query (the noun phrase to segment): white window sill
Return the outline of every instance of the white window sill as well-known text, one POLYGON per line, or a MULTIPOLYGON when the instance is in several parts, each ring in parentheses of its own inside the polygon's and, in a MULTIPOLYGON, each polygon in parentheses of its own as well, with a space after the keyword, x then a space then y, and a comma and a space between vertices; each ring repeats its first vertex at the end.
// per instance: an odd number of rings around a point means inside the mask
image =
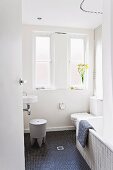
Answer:
POLYGON ((69 88, 69 90, 88 90, 86 88, 82 88, 76 87, 78 88, 69 88))
POLYGON ((75 87, 71 88, 73 87, 68 87, 70 88, 36 88, 36 90, 45 91, 49 91, 62 90, 70 90, 72 91, 75 90, 73 91, 78 90, 87 90, 87 88, 75 87))
POLYGON ((87 90, 87 89, 86 85, 81 85, 79 86, 70 86, 69 89, 72 90, 87 90))
POLYGON ((36 90, 45 90, 43 91, 48 90, 57 90, 54 88, 36 88, 36 90))

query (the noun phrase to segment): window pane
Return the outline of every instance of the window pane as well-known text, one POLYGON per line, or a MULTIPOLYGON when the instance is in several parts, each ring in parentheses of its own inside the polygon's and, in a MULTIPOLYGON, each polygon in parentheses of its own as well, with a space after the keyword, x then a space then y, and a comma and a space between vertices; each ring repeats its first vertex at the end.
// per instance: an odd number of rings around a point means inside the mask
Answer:
POLYGON ((38 36, 37 38, 36 36, 36 60, 39 61, 46 61, 50 60, 50 37, 42 37, 38 36))
POLYGON ((50 63, 46 62, 37 62, 36 65, 36 87, 49 87, 50 85, 50 63))
POLYGON ((85 61, 84 56, 85 58, 84 53, 84 39, 81 39, 71 38, 71 52, 70 67, 70 85, 73 86, 81 86, 82 81, 81 80, 80 74, 78 72, 77 65, 80 64, 84 64, 84 59, 85 61))
POLYGON ((84 63, 84 40, 83 39, 79 39, 71 38, 71 60, 78 60, 79 63, 84 63))
POLYGON ((71 86, 75 86, 76 85, 80 86, 81 84, 81 78, 78 72, 77 65, 79 63, 73 62, 71 62, 70 67, 70 82, 71 86))

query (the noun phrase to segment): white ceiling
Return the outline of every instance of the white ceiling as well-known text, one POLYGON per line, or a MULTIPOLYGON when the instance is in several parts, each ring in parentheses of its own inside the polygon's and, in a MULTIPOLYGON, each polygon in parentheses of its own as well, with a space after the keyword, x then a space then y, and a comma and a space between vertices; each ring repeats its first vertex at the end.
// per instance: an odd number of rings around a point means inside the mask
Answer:
MULTIPOLYGON (((38 25, 60 26, 68 27, 87 28, 94 28, 101 24, 102 22, 102 15, 92 14, 86 13, 80 10, 80 4, 82 0, 23 0, 22 5, 22 12, 23 24, 38 25), (38 19, 37 21, 37 17, 42 17, 43 19, 39 21, 38 19)), ((88 10, 98 11, 102 11, 102 1, 104 0, 85 0, 83 7, 88 10)))

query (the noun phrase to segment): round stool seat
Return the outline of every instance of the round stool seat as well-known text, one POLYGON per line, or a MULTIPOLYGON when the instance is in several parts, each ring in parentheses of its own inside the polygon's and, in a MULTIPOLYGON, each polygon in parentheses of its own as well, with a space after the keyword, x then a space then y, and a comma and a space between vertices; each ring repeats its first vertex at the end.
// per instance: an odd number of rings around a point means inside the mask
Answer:
POLYGON ((30 126, 30 138, 32 146, 33 145, 36 138, 37 140, 37 141, 40 147, 41 146, 43 141, 45 144, 46 136, 46 128, 47 120, 43 119, 34 119, 32 120, 31 120, 29 124, 30 126))
POLYGON ((35 125, 39 125, 48 123, 47 122, 47 120, 43 119, 32 119, 30 122, 30 124, 35 125))

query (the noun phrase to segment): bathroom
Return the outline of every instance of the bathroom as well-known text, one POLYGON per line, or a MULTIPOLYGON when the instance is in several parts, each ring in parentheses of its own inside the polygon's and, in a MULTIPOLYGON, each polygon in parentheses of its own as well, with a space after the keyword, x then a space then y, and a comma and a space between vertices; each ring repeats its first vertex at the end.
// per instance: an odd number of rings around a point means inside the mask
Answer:
MULTIPOLYGON (((31 113, 29 116, 27 112, 24 112, 24 132, 29 134, 29 124, 30 120, 35 119, 42 119, 42 118, 47 120, 47 132, 53 132, 53 136, 57 132, 62 131, 67 131, 75 129, 71 120, 71 114, 76 113, 90 112, 90 97, 94 95, 101 100, 102 96, 102 80, 100 82, 99 79, 102 79, 102 16, 96 16, 98 20, 99 24, 93 29, 89 26, 91 28, 72 28, 60 26, 59 27, 43 25, 44 22, 43 19, 37 21, 37 25, 34 26, 30 24, 23 24, 23 42, 22 51, 23 59, 22 57, 23 69, 23 79, 28 81, 23 86, 23 90, 25 94, 29 95, 33 94, 33 95, 37 96, 37 102, 31 104, 31 113), (51 82, 50 86, 46 88, 45 84, 36 85, 43 80, 36 80, 36 65, 35 61, 36 55, 35 53, 36 47, 35 43, 38 36, 49 36, 51 40, 50 44, 51 48, 51 72, 51 82), (81 78, 77 71, 72 70, 73 77, 71 77, 70 72, 70 64, 71 46, 70 48, 72 38, 75 39, 79 38, 84 39, 84 57, 85 63, 89 65, 85 79, 84 86, 85 87, 81 87, 81 78), (72 85, 69 79, 72 78, 76 86, 77 87, 71 88, 72 85), (99 69, 99 74, 95 75, 99 69), (63 109, 59 106, 63 104, 63 109), (74 76, 78 79, 76 81, 74 76)), ((80 64, 83 62, 83 58, 77 60, 80 61, 75 61, 74 65, 80 64)), ((27 6, 24 11, 27 12, 27 6)), ((92 28, 95 22, 92 22, 92 28)), ((44 50, 44 44, 42 50, 44 50)), ((36 166, 35 162, 33 166, 36 166)), ((75 49, 75 54, 77 53, 75 49)), ((43 70, 39 70, 40 72, 43 70)), ((27 160, 28 162, 31 160, 27 160)), ((38 49, 37 54, 38 56, 38 49)), ((80 51, 77 52, 80 53, 80 51)))
MULTIPOLYGON (((66 0, 62 2, 49 0, 45 1, 27 0, 22 0, 22 10, 20 2, 18 4, 11 0, 15 5, 15 10, 18 5, 22 11, 22 27, 21 25, 22 37, 22 47, 18 54, 22 54, 21 62, 17 54, 16 62, 15 59, 16 51, 18 51, 15 44, 15 50, 5 50, 5 45, 9 48, 10 36, 7 42, 5 38, 1 41, 3 47, 1 53, 4 57, 0 60, 1 66, 1 78, 0 83, 2 100, 1 100, 1 118, 2 122, 6 121, 6 124, 0 124, 1 144, 0 169, 3 170, 36 170, 34 169, 45 170, 62 169, 66 170, 70 169, 83 170, 113 170, 113 151, 112 146, 113 136, 111 132, 113 128, 113 110, 112 105, 113 99, 112 95, 113 91, 112 46, 113 39, 112 34, 112 4, 111 0, 87 1, 81 0, 77 1, 71 0, 70 2, 66 0), (30 121, 34 119, 43 119, 47 120, 46 133, 46 140, 40 147, 37 140, 32 144, 30 140, 30 121), (86 120, 95 130, 89 130, 89 144, 85 149, 81 147, 78 141, 78 126, 81 120, 86 120), (84 73, 84 77, 79 73, 78 64, 88 65, 84 73), (45 56, 44 60, 40 59, 38 53, 45 56), (6 57, 9 51, 10 62, 6 57), (10 76, 6 76, 8 71, 10 76), (9 141, 7 146, 7 137, 9 141), (8 154, 8 150, 12 155, 8 154), (9 122, 11 126, 9 128, 9 122), (45 37, 45 42, 43 41, 45 37)), ((12 18, 11 27, 9 22, 2 22, 6 29, 1 28, 1 36, 9 35, 8 28, 9 27, 15 41, 16 31, 20 34, 19 25, 21 20, 19 15, 15 16, 16 10, 11 12, 11 7, 1 3, 2 9, 9 11, 9 15, 2 12, 6 21, 12 18), (13 29, 14 23, 19 22, 13 29)), ((14 41, 11 45, 14 47, 14 41)))

